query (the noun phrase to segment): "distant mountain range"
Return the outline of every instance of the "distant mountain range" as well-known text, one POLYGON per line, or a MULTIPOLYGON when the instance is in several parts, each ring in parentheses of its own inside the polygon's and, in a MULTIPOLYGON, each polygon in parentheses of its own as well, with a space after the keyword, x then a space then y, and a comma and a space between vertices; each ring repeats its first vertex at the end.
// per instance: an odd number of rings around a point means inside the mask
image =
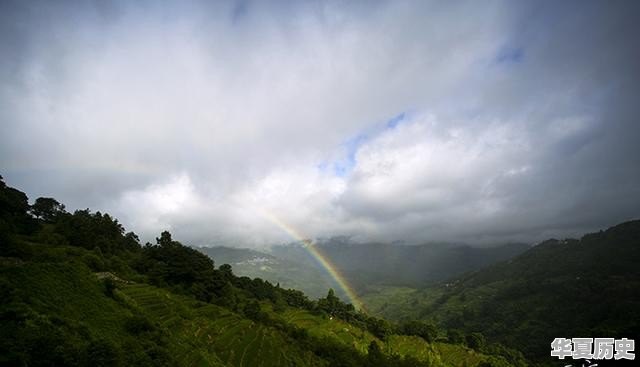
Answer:
POLYGON ((481 332, 491 340, 517 349, 533 360, 549 360, 549 344, 555 337, 589 337, 640 338, 640 228, 640 220, 624 223, 599 232, 585 235, 581 239, 548 240, 511 259, 422 290, 387 287, 365 297, 370 311, 393 320, 423 319, 433 321, 445 328, 481 332))
POLYGON ((327 295, 328 289, 333 288, 341 299, 346 300, 347 298, 338 285, 318 264, 291 260, 271 254, 254 250, 241 248, 219 247, 202 247, 197 249, 215 260, 217 265, 230 264, 233 268, 234 273, 239 276, 246 276, 252 278, 260 278, 275 284, 280 284, 281 287, 301 290, 311 298, 316 299, 327 295))
MULTIPOLYGON (((211 258, 173 239, 168 230, 161 233, 155 244, 140 245, 138 238, 107 213, 78 210, 70 214, 54 198, 38 198, 31 205, 25 193, 5 185, 0 178, 0 365, 17 366, 139 366, 343 366, 350 367, 557 366, 571 364, 550 357, 550 345, 553 338, 597 337, 640 339, 640 221, 632 221, 577 239, 546 241, 536 246, 510 245, 489 248, 437 245, 412 246, 350 243, 346 241, 323 241, 317 245, 327 261, 355 287, 366 307, 365 313, 340 300, 331 292, 313 302, 300 291, 282 288, 315 289, 320 296, 330 287, 340 290, 304 245, 277 246, 268 253, 245 249, 204 248, 211 258), (243 276, 252 271, 270 282, 243 276)), ((597 366, 630 365, 634 362, 597 360, 597 366)))
MULTIPOLYGON (((352 284, 371 313, 398 322, 419 319, 436 324, 448 332, 450 338, 458 332, 465 334, 480 332, 491 342, 496 342, 521 351, 537 365, 553 365, 557 360, 549 358, 549 345, 555 337, 604 337, 640 339, 640 220, 624 223, 596 233, 588 234, 579 239, 548 240, 534 246, 515 244, 484 248, 438 244, 413 246, 369 243, 365 244, 322 242, 318 246, 330 261, 352 284)), ((291 244, 273 247, 270 253, 241 249, 217 248, 200 249, 215 257, 218 261, 231 260, 238 275, 244 273, 303 290, 313 296, 321 296, 333 282, 302 245, 291 244)), ((606 361, 598 361, 600 366, 611 365, 606 361)), ((626 362, 615 361, 618 366, 626 362)))
MULTIPOLYGON (((157 366, 270 367, 293 366, 326 367, 441 367, 466 366, 526 367, 526 361, 518 351, 458 339, 450 342, 439 329, 417 321, 404 325, 395 325, 355 309, 353 305, 342 302, 330 291, 325 298, 312 302, 301 291, 284 289, 261 279, 235 276, 233 268, 223 263, 234 262, 265 271, 275 264, 289 270, 299 266, 258 252, 219 249, 227 261, 213 259, 173 239, 169 231, 162 232, 154 245, 141 245, 134 232, 126 232, 123 226, 109 214, 87 210, 66 212, 64 205, 52 198, 38 198, 30 205, 26 194, 5 184, 0 175, 0 366, 157 366)), ((471 341, 478 339, 476 334, 468 336, 471 341)))
MULTIPOLYGON (((380 285, 422 287, 513 257, 526 251, 530 246, 523 244, 509 244, 492 247, 474 247, 466 245, 438 244, 409 245, 370 243, 353 243, 340 239, 323 241, 316 245, 329 261, 347 280, 359 294, 363 294, 380 285)), ((274 246, 269 253, 254 250, 224 247, 209 247, 197 248, 202 252, 215 259, 218 264, 229 263, 238 275, 261 278, 285 287, 299 289, 314 298, 325 296, 329 288, 335 288, 339 296, 344 297, 336 282, 302 244, 293 244, 274 246)))

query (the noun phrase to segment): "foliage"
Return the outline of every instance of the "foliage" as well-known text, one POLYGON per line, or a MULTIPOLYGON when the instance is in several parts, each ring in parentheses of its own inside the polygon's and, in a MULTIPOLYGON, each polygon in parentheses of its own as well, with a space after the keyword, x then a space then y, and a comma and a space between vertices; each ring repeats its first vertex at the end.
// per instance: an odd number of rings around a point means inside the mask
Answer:
MULTIPOLYGON (((416 320, 412 320, 404 323, 400 326, 400 331, 402 334, 419 336, 428 342, 434 342, 438 334, 438 330, 436 326, 430 323, 425 322, 416 320)), ((457 340, 456 343, 460 343, 460 340, 457 340)))
POLYGON ((64 237, 70 245, 90 249, 97 247, 105 254, 113 254, 125 251, 131 251, 135 252, 141 250, 136 235, 132 233, 124 234, 124 227, 115 219, 108 214, 103 214, 99 212, 92 213, 87 209, 85 210, 78 210, 71 214, 66 213, 58 215, 58 219, 55 223, 55 232, 64 237))
POLYGON ((42 220, 46 222, 52 222, 56 220, 59 216, 66 214, 65 206, 56 200, 52 198, 39 197, 35 201, 31 206, 30 211, 35 217, 42 220))
POLYGON ((473 348, 501 356, 515 364, 522 360, 519 350, 529 359, 541 364, 549 360, 549 342, 560 335, 607 335, 618 338, 640 336, 640 269, 637 265, 640 255, 640 221, 631 221, 610 228, 605 231, 584 235, 581 239, 551 240, 540 243, 516 258, 419 291, 406 292, 385 304, 379 303, 378 314, 393 319, 418 319, 433 320, 441 327, 449 329, 448 340, 452 343, 464 342, 473 348), (487 340, 484 344, 479 333, 487 340))
MULTIPOLYGON (((132 232, 125 233, 124 227, 109 214, 84 210, 66 213, 62 204, 51 198, 41 198, 31 207, 25 194, 8 187, 0 179, 0 232, 2 243, 0 261, 0 365, 143 366, 206 365, 213 366, 280 365, 329 366, 440 366, 435 350, 423 340, 417 342, 384 320, 370 316, 339 300, 332 290, 316 303, 297 290, 285 289, 258 278, 238 277, 226 263, 215 269, 213 259, 174 240, 169 232, 162 232, 155 245, 140 246, 138 237, 132 232), (316 323, 314 330, 299 326, 287 318, 292 310, 306 315, 316 323)), ((478 354, 475 364, 492 357, 478 354)), ((464 351, 465 347, 452 344, 453 351, 464 351)))
POLYGON ((105 295, 111 298, 114 298, 115 294, 116 285, 115 281, 111 278, 107 277, 103 279, 104 291, 105 295))

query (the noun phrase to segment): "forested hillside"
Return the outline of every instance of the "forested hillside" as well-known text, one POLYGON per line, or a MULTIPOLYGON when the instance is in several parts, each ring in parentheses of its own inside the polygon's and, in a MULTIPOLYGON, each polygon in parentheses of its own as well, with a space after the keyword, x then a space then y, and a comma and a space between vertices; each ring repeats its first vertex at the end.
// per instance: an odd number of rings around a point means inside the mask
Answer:
MULTIPOLYGON (((515 256, 525 251, 529 246, 522 244, 509 244, 485 247, 472 247, 467 245, 435 243, 415 245, 380 243, 356 243, 339 238, 321 241, 316 245, 331 263, 348 279, 355 289, 363 293, 367 291, 370 286, 385 285, 420 287, 477 269, 515 256)), ((271 252, 277 257, 314 267, 315 261, 302 246, 291 245, 275 246, 271 252)))
MULTIPOLYGON (((508 244, 485 247, 472 247, 467 245, 449 244, 430 244, 412 245, 373 243, 354 243, 345 238, 336 237, 317 241, 314 245, 333 266, 346 278, 357 293, 364 294, 383 286, 423 287, 516 256, 530 247, 523 244, 508 244)), ((202 252, 213 258, 232 265, 238 274, 253 277, 258 277, 283 286, 298 289, 313 297, 319 297, 326 294, 326 289, 339 287, 336 282, 301 243, 291 243, 272 247, 268 252, 241 248, 232 248, 221 246, 197 248, 202 252)))
POLYGON ((386 289, 384 295, 372 296, 369 305, 379 315, 397 320, 417 318, 432 321, 453 333, 480 331, 491 341, 499 342, 522 351, 530 359, 540 362, 549 360, 549 343, 556 337, 604 336, 618 338, 625 337, 639 339, 640 332, 640 221, 631 221, 576 239, 545 241, 516 258, 419 291, 386 289))
POLYGON ((330 289, 326 297, 313 301, 299 291, 284 289, 263 280, 235 276, 230 265, 214 266, 214 260, 174 240, 169 232, 162 232, 154 244, 141 244, 134 232, 127 232, 116 219, 105 213, 80 210, 68 214, 63 204, 51 198, 38 198, 30 205, 26 194, 0 182, 0 364, 16 366, 193 366, 480 366, 526 365, 520 353, 497 344, 478 343, 482 338, 478 333, 470 334, 468 340, 449 340, 443 331, 427 323, 416 321, 395 324, 368 315, 343 302, 330 289))
POLYGON ((288 259, 269 253, 243 248, 233 248, 221 246, 201 247, 197 249, 212 258, 222 263, 227 263, 232 265, 236 274, 253 278, 257 277, 269 281, 273 284, 279 284, 283 287, 301 290, 308 296, 312 298, 317 298, 325 296, 328 288, 334 288, 341 298, 346 299, 346 296, 335 281, 315 260, 309 261, 298 261, 294 259, 288 259))

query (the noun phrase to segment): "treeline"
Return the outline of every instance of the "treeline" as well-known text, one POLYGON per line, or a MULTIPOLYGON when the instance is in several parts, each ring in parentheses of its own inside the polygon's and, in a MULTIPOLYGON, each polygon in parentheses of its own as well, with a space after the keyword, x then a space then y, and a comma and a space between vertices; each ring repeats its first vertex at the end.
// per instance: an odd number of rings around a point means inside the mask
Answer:
MULTIPOLYGON (((13 230, 2 233, 27 234, 33 235, 38 242, 47 244, 76 246, 91 250, 94 254, 84 255, 84 261, 96 272, 111 270, 126 277, 140 280, 184 294, 189 294, 202 301, 214 303, 255 318, 255 300, 271 302, 276 313, 287 306, 305 309, 320 315, 339 318, 369 332, 383 340, 390 334, 418 335, 431 343, 438 331, 431 325, 416 321, 405 326, 394 326, 383 319, 372 317, 361 311, 356 311, 353 305, 343 302, 330 289, 326 297, 313 302, 301 291, 281 288, 261 279, 235 276, 230 265, 224 264, 215 269, 213 259, 174 240, 168 231, 162 232, 155 244, 147 243, 142 247, 136 234, 125 230, 118 220, 105 213, 77 210, 73 213, 66 212, 64 205, 52 198, 37 198, 33 205, 29 205, 27 196, 18 190, 7 187, 2 181, 2 202, 8 210, 2 210, 4 226, 13 230)), ((3 246, 3 256, 10 256, 21 252, 17 247, 3 246)))
MULTIPOLYGON (((420 366, 424 363, 409 357, 404 358, 384 354, 376 342, 371 343, 368 355, 362 355, 353 348, 330 338, 319 338, 309 335, 306 330, 287 323, 263 311, 262 304, 270 304, 274 313, 282 312, 288 307, 301 308, 326 317, 337 317, 369 331, 383 340, 390 334, 402 332, 411 333, 408 329, 394 327, 384 320, 370 316, 341 301, 329 290, 327 297, 313 301, 298 290, 284 289, 258 278, 239 277, 233 274, 231 266, 225 263, 216 268, 213 259, 174 240, 169 232, 162 232, 154 244, 141 244, 136 234, 125 230, 118 220, 106 213, 77 210, 72 213, 67 212, 65 206, 52 198, 38 198, 30 205, 26 194, 6 185, 0 175, 0 261, 46 262, 55 257, 69 258, 71 263, 79 261, 95 273, 107 272, 131 281, 147 283, 230 309, 248 318, 279 330, 293 341, 335 366, 420 366), (31 243, 50 247, 51 251, 41 251, 31 243)), ((4 360, 24 365, 91 364, 91 360, 98 365, 116 365, 125 363, 117 347, 107 340, 91 339, 86 344, 77 334, 77 320, 46 320, 30 311, 19 302, 12 303, 11 297, 4 297, 0 318, 7 322, 2 332, 2 349, 8 352, 4 360), (13 340, 9 334, 19 333, 13 340)), ((145 361, 152 365, 171 365, 175 363, 163 347, 162 333, 144 317, 133 318, 126 324, 131 334, 143 334, 150 337, 144 350, 151 351, 152 357, 145 351, 134 363, 145 361)), ((103 281, 103 293, 114 298, 117 285, 109 275, 103 281)), ((15 293, 13 285, 0 282, 0 291, 2 295, 15 293)))

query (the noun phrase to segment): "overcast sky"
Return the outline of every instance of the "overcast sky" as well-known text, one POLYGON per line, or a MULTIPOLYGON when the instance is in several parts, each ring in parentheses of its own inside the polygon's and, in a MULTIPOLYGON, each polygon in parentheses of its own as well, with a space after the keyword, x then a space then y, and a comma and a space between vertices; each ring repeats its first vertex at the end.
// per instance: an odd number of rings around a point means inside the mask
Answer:
POLYGON ((54 196, 71 210, 89 208, 111 213, 147 241, 166 228, 184 243, 251 246, 290 241, 289 234, 273 223, 274 217, 308 237, 350 235, 359 240, 456 241, 475 243, 514 241, 533 242, 551 237, 573 236, 640 216, 640 1, 496 1, 440 2, 244 1, 217 2, 125 1, 4 1, 0 1, 0 172, 8 184, 26 192, 32 200, 39 196, 54 196))

